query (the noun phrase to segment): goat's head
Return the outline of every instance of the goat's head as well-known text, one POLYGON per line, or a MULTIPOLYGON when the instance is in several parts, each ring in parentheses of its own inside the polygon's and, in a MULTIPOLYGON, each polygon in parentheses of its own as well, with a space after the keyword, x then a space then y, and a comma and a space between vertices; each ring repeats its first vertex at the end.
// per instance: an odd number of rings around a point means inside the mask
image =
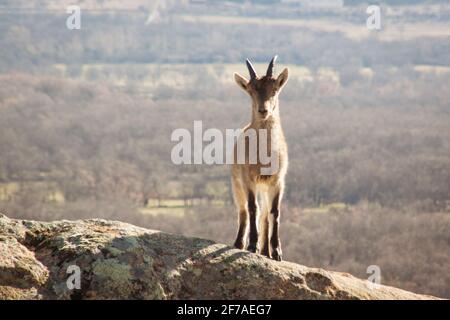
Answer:
POLYGON ((250 81, 237 73, 234 74, 235 80, 238 85, 249 94, 252 100, 253 110, 254 116, 264 120, 268 118, 278 111, 277 109, 278 105, 278 96, 288 79, 288 70, 286 67, 276 78, 273 76, 274 66, 277 56, 275 56, 271 61, 269 65, 265 76, 259 78, 256 72, 250 61, 247 59, 246 63, 250 74, 250 81))

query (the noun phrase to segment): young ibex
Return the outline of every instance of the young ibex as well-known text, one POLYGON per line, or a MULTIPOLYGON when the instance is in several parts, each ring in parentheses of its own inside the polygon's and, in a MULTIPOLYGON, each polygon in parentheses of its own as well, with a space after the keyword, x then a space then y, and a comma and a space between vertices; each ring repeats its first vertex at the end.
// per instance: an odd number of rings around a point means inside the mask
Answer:
MULTIPOLYGON (((246 250, 257 252, 279 261, 283 260, 279 236, 280 212, 280 205, 284 188, 284 182, 288 164, 288 156, 287 147, 281 125, 279 113, 279 93, 288 80, 288 71, 287 67, 277 78, 273 76, 274 66, 277 56, 275 56, 270 63, 265 76, 259 78, 250 61, 246 61, 250 76, 249 81, 237 73, 234 74, 235 80, 239 86, 249 94, 252 100, 252 122, 243 129, 245 138, 246 158, 244 163, 234 163, 232 167, 232 185, 234 198, 238 211, 238 220, 239 224, 235 247, 244 250, 247 238, 247 230, 249 224, 249 242, 246 250), (263 174, 261 170, 268 165, 260 161, 261 136, 257 134, 258 139, 257 148, 258 154, 256 164, 248 161, 249 140, 244 133, 251 129, 258 133, 263 129, 267 129, 267 153, 276 154, 277 165, 275 170, 269 174, 263 174), (259 214, 258 195, 263 203, 261 214, 259 214), (259 229, 257 226, 259 216, 259 229)), ((234 149, 236 161, 237 144, 235 144, 234 149)))

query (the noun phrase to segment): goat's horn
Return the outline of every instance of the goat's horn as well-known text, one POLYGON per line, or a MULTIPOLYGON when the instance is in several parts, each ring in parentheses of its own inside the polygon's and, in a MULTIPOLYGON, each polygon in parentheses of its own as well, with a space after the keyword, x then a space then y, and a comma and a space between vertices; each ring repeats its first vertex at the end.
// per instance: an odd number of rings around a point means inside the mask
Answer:
POLYGON ((266 76, 271 77, 273 76, 274 66, 275 63, 278 57, 276 54, 272 59, 268 67, 267 71, 266 76))
POLYGON ((255 70, 249 59, 247 59, 246 62, 249 72, 251 79, 256 79, 257 77, 256 71, 255 70))

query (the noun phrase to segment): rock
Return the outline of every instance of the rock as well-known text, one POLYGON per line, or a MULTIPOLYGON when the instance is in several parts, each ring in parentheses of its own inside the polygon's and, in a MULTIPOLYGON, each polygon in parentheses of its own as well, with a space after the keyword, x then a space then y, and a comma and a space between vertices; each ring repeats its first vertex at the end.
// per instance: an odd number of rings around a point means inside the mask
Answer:
POLYGON ((382 285, 378 286, 345 273, 333 272, 286 262, 277 262, 264 257, 207 240, 176 235, 140 228, 126 223, 100 220, 42 222, 15 220, 0 214, 0 299, 436 299, 431 296, 421 295, 382 285), (80 271, 80 289, 76 287, 76 270, 80 271), (67 282, 76 288, 70 289, 67 282))
POLYGON ((48 277, 48 272, 45 266, 43 265, 35 258, 34 253, 18 242, 17 239, 1 235, 0 236, 0 284, 22 288, 29 288, 42 285, 45 283, 48 277))

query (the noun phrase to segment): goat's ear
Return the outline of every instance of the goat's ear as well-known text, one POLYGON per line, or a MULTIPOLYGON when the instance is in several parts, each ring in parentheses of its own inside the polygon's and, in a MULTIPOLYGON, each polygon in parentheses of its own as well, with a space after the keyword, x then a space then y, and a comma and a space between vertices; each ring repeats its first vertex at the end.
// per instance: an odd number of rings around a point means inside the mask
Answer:
POLYGON ((244 78, 244 77, 237 73, 234 73, 234 78, 236 82, 243 90, 247 91, 248 80, 244 78))
POLYGON ((287 68, 285 68, 280 74, 277 79, 276 82, 278 91, 279 90, 281 90, 287 82, 289 77, 289 69, 287 68))

